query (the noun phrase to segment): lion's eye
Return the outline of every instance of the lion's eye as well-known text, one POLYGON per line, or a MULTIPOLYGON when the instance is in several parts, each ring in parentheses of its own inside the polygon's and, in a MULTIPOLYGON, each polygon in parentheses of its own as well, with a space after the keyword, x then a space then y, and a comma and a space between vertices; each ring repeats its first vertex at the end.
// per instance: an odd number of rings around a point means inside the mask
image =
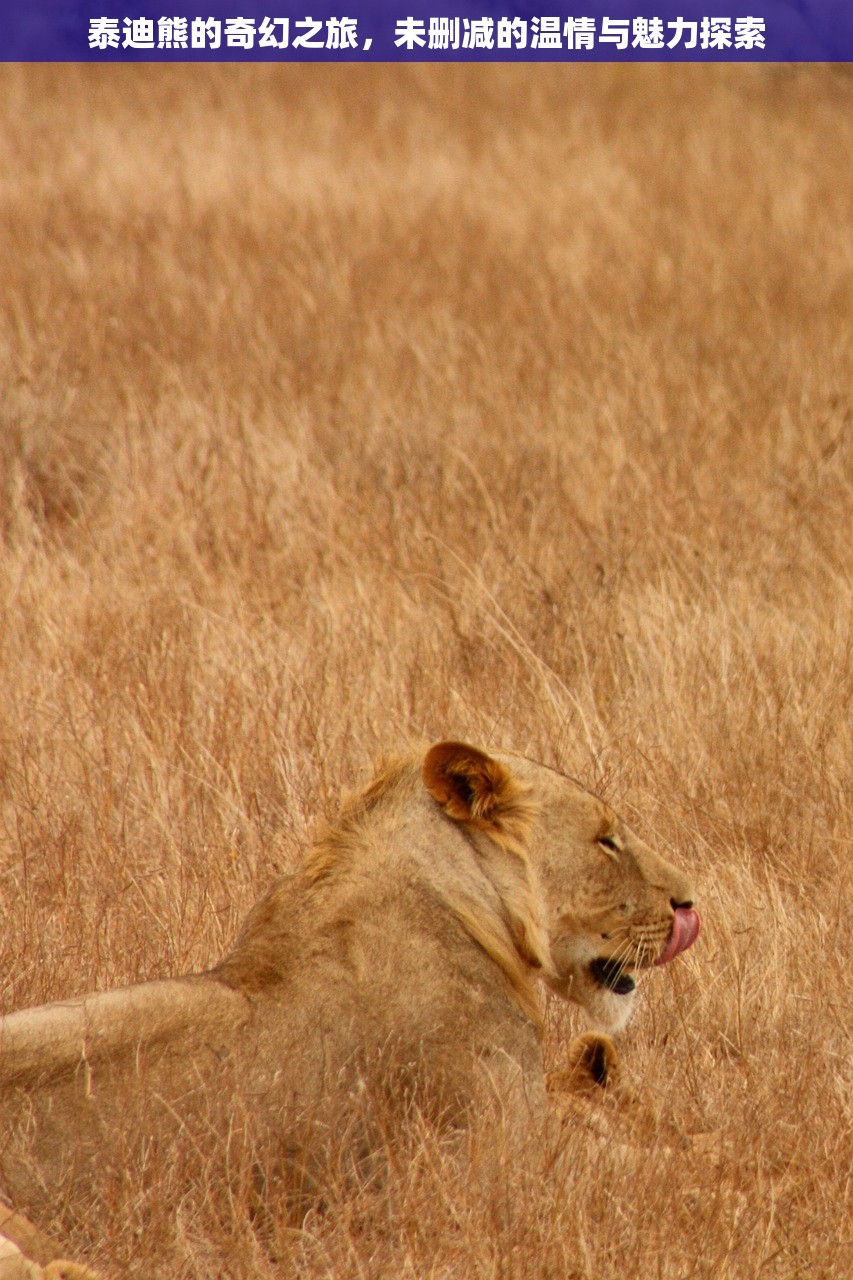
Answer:
POLYGON ((613 852, 618 853, 620 852, 620 847, 614 838, 609 836, 603 836, 598 838, 598 843, 606 849, 613 852))

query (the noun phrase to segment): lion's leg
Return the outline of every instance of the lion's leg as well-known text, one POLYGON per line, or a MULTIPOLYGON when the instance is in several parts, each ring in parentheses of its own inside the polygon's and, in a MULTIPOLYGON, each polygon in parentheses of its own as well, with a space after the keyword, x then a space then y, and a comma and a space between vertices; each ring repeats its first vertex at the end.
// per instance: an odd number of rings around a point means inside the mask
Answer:
POLYGON ((43 1270, 39 1265, 26 1258, 16 1243, 0 1233, 0 1280, 42 1280, 43 1270))
POLYGON ((23 1214, 14 1210, 0 1200, 0 1238, 10 1241, 29 1259, 42 1266, 59 1256, 59 1250, 55 1248, 49 1238, 23 1214))
POLYGON ((562 1126, 577 1125, 609 1140, 633 1111, 631 1092, 624 1084, 618 1052, 611 1038, 604 1033, 588 1032, 575 1038, 569 1048, 567 1066, 547 1073, 546 1084, 552 1111, 562 1126))
POLYGON ((88 1266, 60 1257, 58 1248, 24 1215, 0 1202, 0 1280, 103 1280, 101 1274, 88 1266))

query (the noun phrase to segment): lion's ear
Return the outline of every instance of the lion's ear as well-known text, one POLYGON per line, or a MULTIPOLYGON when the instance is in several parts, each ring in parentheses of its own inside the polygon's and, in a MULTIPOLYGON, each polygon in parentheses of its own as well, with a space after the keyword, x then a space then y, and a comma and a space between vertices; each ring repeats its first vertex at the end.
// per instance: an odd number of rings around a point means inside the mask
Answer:
POLYGON ((423 777, 426 788, 448 815, 458 821, 489 825, 493 822, 499 826, 501 817, 519 798, 519 787, 507 769, 499 762, 477 748, 461 742, 443 742, 433 746, 427 753, 423 765, 423 777))
MULTIPOLYGON (((555 972, 543 916, 541 891, 528 855, 531 831, 537 810, 528 785, 513 775, 504 765, 477 748, 458 742, 442 742, 430 748, 423 761, 422 774, 427 791, 450 818, 485 834, 489 839, 475 843, 476 852, 503 904, 504 921, 508 924, 518 953, 529 967, 539 970, 549 981, 555 972)), ((482 900, 463 901, 456 910, 471 934, 508 973, 514 970, 511 959, 507 970, 499 920, 497 933, 482 900)), ((527 1007, 535 1019, 539 1017, 534 999, 527 1007)))

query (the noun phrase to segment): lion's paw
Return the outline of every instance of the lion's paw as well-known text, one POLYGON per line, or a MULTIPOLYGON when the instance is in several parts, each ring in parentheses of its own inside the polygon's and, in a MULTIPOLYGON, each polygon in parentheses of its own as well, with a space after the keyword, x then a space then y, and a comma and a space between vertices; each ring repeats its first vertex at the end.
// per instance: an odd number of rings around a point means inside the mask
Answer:
POLYGON ((596 1032, 587 1032, 575 1038, 569 1047, 567 1067, 548 1073, 546 1080, 547 1090, 552 1096, 564 1094, 575 1095, 596 1094, 599 1090, 612 1088, 620 1082, 621 1072, 619 1057, 615 1044, 609 1036, 596 1032))

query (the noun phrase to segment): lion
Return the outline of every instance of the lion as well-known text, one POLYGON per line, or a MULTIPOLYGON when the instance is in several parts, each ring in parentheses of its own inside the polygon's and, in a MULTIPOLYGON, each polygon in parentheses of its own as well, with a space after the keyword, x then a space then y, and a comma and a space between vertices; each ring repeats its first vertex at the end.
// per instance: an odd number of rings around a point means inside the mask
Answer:
POLYGON ((641 841, 605 802, 566 775, 521 755, 446 741, 389 761, 362 793, 350 796, 294 872, 280 880, 252 910, 232 951, 207 972, 131 986, 13 1013, 0 1020, 0 1108, 7 1137, 0 1151, 0 1196, 38 1219, 56 1205, 122 1174, 125 1134, 135 1125, 149 1145, 160 1134, 246 1133, 268 1158, 257 1184, 264 1196, 281 1193, 298 1215, 318 1186, 314 1153, 345 1133, 359 1162, 373 1140, 365 1097, 378 1092, 401 1118, 416 1115, 449 1130, 464 1128, 468 1117, 494 1104, 507 1124, 529 1129, 545 1122, 554 1089, 543 1064, 543 1015, 537 984, 580 1006, 599 1033, 582 1040, 583 1088, 606 1084, 616 1058, 610 1036, 625 1027, 641 972, 667 963, 695 943, 700 925, 688 877, 641 841))

